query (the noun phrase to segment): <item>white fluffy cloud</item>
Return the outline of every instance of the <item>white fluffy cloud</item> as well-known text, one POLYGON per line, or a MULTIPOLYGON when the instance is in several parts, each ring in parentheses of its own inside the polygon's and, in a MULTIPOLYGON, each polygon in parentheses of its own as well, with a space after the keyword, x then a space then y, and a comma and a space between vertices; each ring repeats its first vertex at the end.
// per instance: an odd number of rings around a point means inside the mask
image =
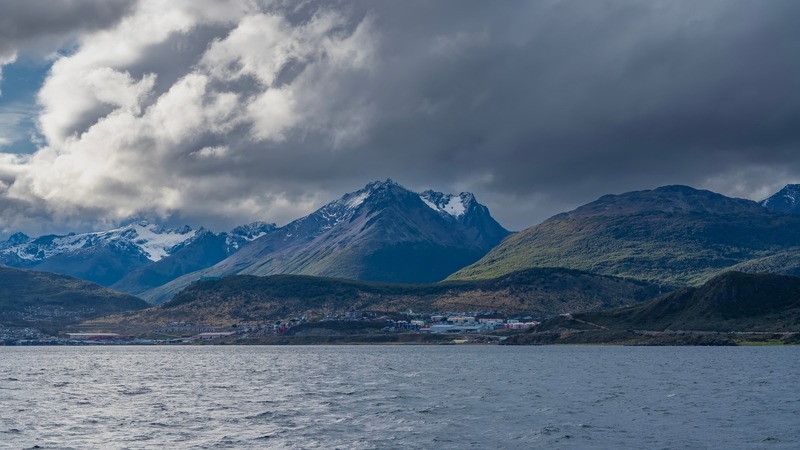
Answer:
MULTIPOLYGON (((328 95, 314 87, 336 85, 332 78, 367 69, 372 50, 368 18, 350 27, 339 13, 323 10, 298 23, 291 23, 277 11, 256 9, 250 1, 230 2, 221 8, 218 2, 169 2, 169 9, 161 2, 144 1, 115 27, 82 36, 75 53, 57 59, 39 93, 39 126, 47 144, 25 161, 7 157, 0 159, 0 174, 8 173, 4 197, 38 206, 65 224, 75 224, 96 213, 102 221, 124 220, 135 216, 154 216, 162 220, 177 214, 191 219, 224 215, 234 220, 259 218, 288 220, 303 204, 302 196, 287 200, 286 194, 269 181, 238 173, 263 165, 279 165, 287 150, 270 146, 283 141, 289 131, 300 133, 324 120, 315 116, 328 95), (154 48, 209 27, 219 27, 218 36, 201 49, 171 84, 158 89, 159 70, 135 73, 154 48), (290 66, 299 70, 289 75, 290 66)), ((182 53, 181 45, 171 45, 167 52, 182 53)), ((338 139, 339 130, 333 131, 330 140, 338 139)))

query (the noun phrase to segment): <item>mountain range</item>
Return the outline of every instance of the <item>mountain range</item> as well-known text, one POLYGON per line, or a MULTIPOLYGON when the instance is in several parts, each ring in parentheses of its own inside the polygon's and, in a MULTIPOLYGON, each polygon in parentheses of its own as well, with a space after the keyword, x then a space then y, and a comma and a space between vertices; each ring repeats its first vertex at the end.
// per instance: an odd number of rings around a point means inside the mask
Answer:
POLYGON ((289 274, 389 283, 430 284, 444 279, 452 281, 499 279, 531 269, 553 267, 635 279, 671 286, 697 286, 728 270, 790 274, 800 274, 800 210, 795 208, 800 186, 791 184, 762 202, 731 198, 712 192, 684 186, 670 186, 603 197, 515 234, 500 226, 470 192, 453 195, 433 191, 413 192, 390 180, 376 181, 282 227, 260 221, 222 233, 188 227, 170 228, 139 221, 110 231, 32 238, 18 232, 0 244, 0 264, 72 275, 161 304, 197 280, 213 280, 234 275, 263 276, 289 274))
POLYGON ((0 242, 0 264, 8 266, 69 275, 134 294, 166 282, 185 273, 209 266, 223 259, 255 239, 276 228, 274 224, 258 222, 236 228, 226 233, 214 233, 203 228, 193 229, 188 226, 169 228, 143 221, 138 221, 122 227, 106 231, 61 235, 49 235, 33 238, 17 232, 4 242, 0 242))
POLYGON ((657 189, 605 196, 569 212, 560 214, 508 238, 477 262, 451 275, 449 279, 488 279, 518 270, 534 267, 564 267, 675 285, 699 285, 718 274, 731 269, 759 271, 762 267, 777 273, 797 273, 800 269, 800 215, 790 214, 782 198, 797 187, 790 186, 761 203, 748 200, 731 198, 712 192, 684 186, 666 186, 657 189))

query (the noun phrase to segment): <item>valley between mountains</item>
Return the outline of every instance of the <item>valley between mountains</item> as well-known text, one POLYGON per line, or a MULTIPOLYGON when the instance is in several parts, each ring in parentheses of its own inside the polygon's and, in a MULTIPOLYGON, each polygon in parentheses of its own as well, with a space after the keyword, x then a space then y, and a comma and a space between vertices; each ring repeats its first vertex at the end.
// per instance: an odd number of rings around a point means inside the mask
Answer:
POLYGON ((541 325, 506 340, 510 343, 547 343, 564 333, 575 333, 589 340, 639 343, 609 330, 776 333, 800 332, 798 316, 800 262, 800 186, 792 184, 760 203, 684 186, 667 187, 607 196, 516 233, 506 230, 471 193, 412 192, 392 180, 376 181, 286 225, 258 222, 221 232, 186 226, 174 228, 138 221, 109 231, 30 237, 18 232, 0 244, 2 287, 0 291, 0 330, 35 329, 54 333, 79 326, 80 330, 113 330, 140 335, 176 323, 193 323, 219 329, 282 323, 296 317, 322 321, 355 312, 394 318, 455 313, 541 321, 541 325))

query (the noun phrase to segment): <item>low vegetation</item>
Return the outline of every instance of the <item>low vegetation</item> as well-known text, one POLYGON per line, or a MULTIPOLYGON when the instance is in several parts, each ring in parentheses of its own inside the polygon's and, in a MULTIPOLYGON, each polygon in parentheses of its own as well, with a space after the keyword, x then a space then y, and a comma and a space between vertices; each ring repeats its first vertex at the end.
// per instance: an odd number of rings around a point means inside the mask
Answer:
POLYGON ((211 281, 196 282, 164 304, 141 312, 97 321, 109 325, 122 322, 157 324, 178 321, 189 321, 211 325, 254 324, 276 319, 296 316, 323 317, 328 314, 353 310, 392 311, 471 311, 490 310, 508 314, 527 314, 540 316, 571 311, 588 311, 631 304, 655 297, 660 287, 645 282, 592 274, 575 270, 546 268, 522 271, 492 280, 413 285, 375 283, 296 275, 254 276, 233 276, 211 281))
POLYGON ((34 271, 0 267, 0 325, 15 327, 23 327, 28 326, 49 329, 58 329, 62 326, 109 314, 146 308, 148 304, 142 300, 132 296, 122 294, 89 282, 63 275, 34 271))
POLYGON ((509 338, 508 344, 570 343, 603 342, 646 345, 741 345, 746 344, 771 345, 800 342, 800 277, 765 274, 748 274, 737 272, 729 272, 712 279, 699 288, 683 288, 647 302, 605 311, 596 311, 559 316, 545 321, 528 333, 509 338))

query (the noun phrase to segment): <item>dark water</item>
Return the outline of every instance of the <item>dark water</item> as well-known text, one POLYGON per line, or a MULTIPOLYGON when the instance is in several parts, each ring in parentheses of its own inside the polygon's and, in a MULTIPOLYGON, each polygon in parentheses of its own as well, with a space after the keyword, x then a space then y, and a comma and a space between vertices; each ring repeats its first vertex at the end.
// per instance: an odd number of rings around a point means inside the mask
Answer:
POLYGON ((0 448, 199 448, 759 448, 800 448, 800 347, 740 348, 645 348, 589 346, 521 347, 469 346, 324 346, 316 347, 132 347, 0 348, 0 448))

